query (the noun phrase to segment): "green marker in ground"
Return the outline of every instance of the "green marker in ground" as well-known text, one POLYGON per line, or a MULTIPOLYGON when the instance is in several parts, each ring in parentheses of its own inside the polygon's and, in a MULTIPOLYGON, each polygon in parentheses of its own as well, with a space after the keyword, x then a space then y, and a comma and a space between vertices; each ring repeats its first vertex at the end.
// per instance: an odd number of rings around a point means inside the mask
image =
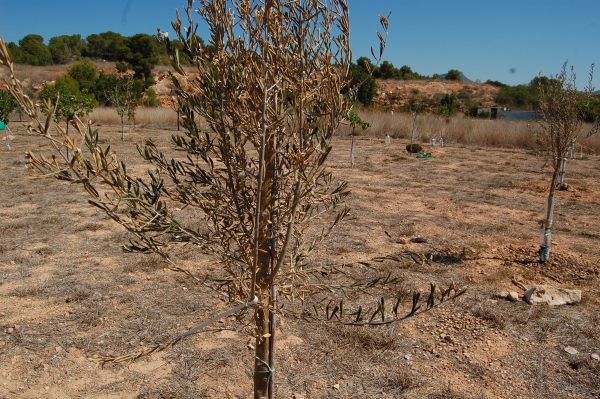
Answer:
POLYGON ((0 120, 0 130, 5 130, 6 125, 5 122, 0 120))

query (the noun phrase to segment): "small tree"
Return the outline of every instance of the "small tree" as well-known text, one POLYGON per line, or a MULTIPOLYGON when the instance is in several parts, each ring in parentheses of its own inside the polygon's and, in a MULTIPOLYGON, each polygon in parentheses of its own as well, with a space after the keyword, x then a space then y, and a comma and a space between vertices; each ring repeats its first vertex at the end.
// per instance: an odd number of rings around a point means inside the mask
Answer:
MULTIPOLYGON (((544 263, 551 257, 552 231, 554 220, 555 192, 559 187, 561 173, 563 175, 562 182, 564 186, 564 174, 566 158, 570 148, 575 142, 581 133, 585 111, 592 97, 593 89, 591 84, 593 75, 593 64, 590 70, 589 82, 583 92, 578 90, 576 84, 576 77, 572 66, 569 71, 565 62, 560 73, 551 79, 539 79, 538 91, 539 95, 539 112, 542 118, 539 122, 541 128, 538 137, 538 142, 548 157, 553 170, 548 194, 543 231, 543 240, 539 252, 540 262, 544 263)), ((598 125, 596 124, 589 133, 590 135, 597 131, 598 125)))
POLYGON ((351 134, 352 139, 351 140, 351 145, 350 158, 351 168, 355 167, 354 166, 355 160, 355 154, 354 150, 355 146, 355 131, 356 127, 360 127, 363 131, 370 127, 370 124, 362 119, 355 111, 350 111, 345 119, 350 125, 352 129, 351 134))
MULTIPOLYGON (((64 129, 51 125, 51 118, 40 118, 35 104, 24 93, 21 83, 10 73, 9 90, 33 120, 31 129, 49 142, 56 155, 51 159, 29 152, 27 156, 30 167, 63 180, 80 183, 92 197, 91 202, 134 235, 126 250, 160 254, 174 271, 182 272, 218 292, 220 288, 231 304, 229 308, 167 342, 124 356, 99 358, 106 362, 130 361, 166 349, 182 339, 198 333, 222 318, 249 313, 255 327, 254 398, 273 398, 275 317, 279 312, 278 298, 292 302, 299 295, 333 290, 321 280, 340 271, 306 264, 307 256, 348 213, 343 201, 349 193, 345 182, 335 180, 325 163, 330 153, 333 133, 351 109, 352 99, 343 95, 350 63, 349 16, 346 0, 254 1, 199 0, 199 7, 189 0, 185 26, 179 17, 173 25, 196 71, 188 76, 174 53, 172 79, 182 106, 185 134, 173 136, 173 146, 188 155, 169 160, 150 139, 139 151, 154 167, 146 179, 131 175, 125 164, 99 143, 98 132, 78 122, 78 135, 67 135, 64 129), (203 280, 178 266, 170 251, 180 244, 191 245, 219 260, 221 267, 203 280), (196 39, 192 5, 209 27, 211 51, 207 51, 196 39), (194 212, 193 221, 177 218, 178 206, 194 212), (205 132, 195 123, 195 115, 201 116, 209 127, 205 132)), ((350 313, 341 301, 305 314, 347 325, 384 325, 405 319, 463 293, 452 287, 440 293, 434 284, 427 299, 415 292, 407 314, 399 306, 403 295, 379 299, 374 309, 361 307, 350 313)), ((399 280, 387 275, 353 286, 364 287, 393 284, 399 280)), ((6 48, 0 38, 0 64, 14 69, 6 48)), ((398 257, 384 257, 377 261, 394 260, 398 257)), ((385 44, 381 35, 380 56, 385 44)), ((387 19, 380 19, 387 29, 387 19)))
POLYGON ((116 111, 120 118, 121 124, 121 141, 125 140, 124 131, 124 119, 126 116, 128 121, 134 121, 136 110, 144 94, 136 87, 135 82, 131 75, 126 74, 119 77, 114 81, 114 86, 109 89, 108 90, 105 95, 109 104, 115 107, 116 111))
POLYGON ((44 85, 40 93, 40 98, 46 102, 46 112, 54 117, 55 122, 64 121, 66 125, 67 134, 69 129, 69 124, 77 117, 82 117, 90 113, 96 105, 95 97, 91 94, 83 93, 79 90, 79 85, 75 79, 68 75, 59 78, 52 84, 44 85))
POLYGON ((411 132, 410 147, 412 150, 415 136, 416 127, 416 123, 418 115, 419 114, 425 111, 425 107, 423 104, 413 101, 408 104, 406 108, 411 114, 412 125, 411 132))

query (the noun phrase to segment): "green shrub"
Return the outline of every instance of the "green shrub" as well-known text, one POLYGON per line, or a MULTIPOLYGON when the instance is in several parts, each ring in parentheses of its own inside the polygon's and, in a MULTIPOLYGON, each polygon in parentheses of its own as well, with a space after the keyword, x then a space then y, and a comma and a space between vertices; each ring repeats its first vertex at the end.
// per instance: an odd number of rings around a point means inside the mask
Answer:
POLYGON ((88 60, 83 60, 77 62, 71 66, 68 70, 68 75, 74 79, 78 83, 80 92, 91 93, 94 91, 98 77, 98 70, 95 64, 88 60))
POLYGON ((417 144, 408 144, 406 147, 406 151, 410 153, 418 153, 422 152, 423 149, 421 145, 417 144))
POLYGON ((454 115, 458 110, 459 105, 454 94, 446 94, 440 101, 437 112, 441 115, 448 117, 454 115))
POLYGON ((444 78, 446 80, 458 81, 462 81, 462 72, 456 69, 452 69, 448 71, 444 78))
POLYGON ((582 114, 584 121, 591 123, 595 121, 600 119, 600 96, 595 96, 597 97, 592 98, 588 103, 583 105, 583 109, 582 114))
MULTIPOLYGON (((377 90, 376 81, 370 74, 364 62, 359 62, 356 64, 350 64, 349 74, 351 80, 350 87, 356 91, 356 100, 366 106, 370 105, 372 102, 377 90)), ((361 57, 358 61, 362 61, 361 57)))
POLYGON ((4 90, 0 90, 0 121, 4 121, 4 122, 8 123, 8 117, 11 112, 15 110, 17 105, 14 99, 10 93, 4 90))
POLYGON ((142 101, 142 105, 149 107, 157 107, 161 105, 160 101, 154 89, 152 88, 148 88, 145 92, 142 101))
POLYGON ((115 64, 116 70, 120 73, 125 73, 129 70, 129 66, 127 63, 123 62, 118 62, 115 64))
POLYGON ((40 93, 40 99, 45 100, 49 100, 53 106, 56 106, 55 120, 57 123, 62 120, 66 122, 68 127, 68 123, 75 118, 75 116, 81 117, 86 115, 92 111, 96 104, 93 94, 83 93, 79 90, 79 85, 77 81, 69 75, 66 75, 57 79, 54 84, 44 85, 40 93))

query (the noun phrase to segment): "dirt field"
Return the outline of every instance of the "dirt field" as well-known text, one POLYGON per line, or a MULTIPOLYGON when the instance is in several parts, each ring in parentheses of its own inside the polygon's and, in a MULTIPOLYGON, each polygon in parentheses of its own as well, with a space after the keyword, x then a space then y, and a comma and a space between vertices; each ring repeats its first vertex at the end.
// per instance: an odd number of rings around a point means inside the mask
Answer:
MULTIPOLYGON (((543 266, 535 262, 549 176, 543 160, 522 150, 464 147, 451 143, 446 148, 434 148, 432 159, 418 160, 404 152, 405 141, 387 145, 375 139, 359 139, 355 169, 349 169, 349 140, 337 137, 330 164, 336 175, 349 181, 353 194, 350 200, 354 218, 336 230, 313 257, 316 262, 368 261, 377 256, 413 253, 426 255, 433 260, 422 264, 382 264, 380 268, 402 278, 399 287, 425 287, 431 282, 469 287, 466 295, 407 322, 379 328, 360 328, 288 318, 282 321, 277 343, 276 376, 277 398, 600 398, 600 362, 590 355, 600 353, 600 156, 588 156, 568 163, 569 191, 559 193, 553 262, 543 266), (513 276, 528 286, 543 283, 584 290, 580 305, 553 308, 497 299, 498 291, 520 290, 511 283, 513 276), (563 349, 569 345, 579 351, 573 355, 563 349)), ((185 277, 163 269, 163 264, 155 257, 122 253, 119 244, 126 241, 128 234, 89 205, 80 188, 52 180, 27 180, 23 152, 43 144, 36 138, 24 135, 20 130, 12 143, 12 151, 0 148, 0 234, 0 398, 250 398, 253 355, 249 330, 233 319, 224 321, 208 332, 179 343, 174 348, 132 364, 102 367, 88 358, 97 354, 123 354, 164 340, 191 327, 225 306, 214 294, 185 277)), ((118 126, 102 126, 103 138, 132 165, 140 163, 134 144, 149 133, 164 147, 171 132, 159 130, 129 134, 126 144, 119 143, 118 126)), ((211 265, 210 259, 190 251, 180 256, 182 264, 200 274, 211 265)))

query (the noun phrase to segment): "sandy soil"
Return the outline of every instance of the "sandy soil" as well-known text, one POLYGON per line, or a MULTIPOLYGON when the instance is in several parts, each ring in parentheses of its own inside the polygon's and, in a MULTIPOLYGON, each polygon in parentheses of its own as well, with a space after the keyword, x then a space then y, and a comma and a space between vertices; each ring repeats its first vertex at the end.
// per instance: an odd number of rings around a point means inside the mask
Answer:
MULTIPOLYGON (((343 327, 336 324, 304 321, 291 317, 282 320, 277 343, 277 397, 286 398, 600 398, 600 362, 590 356, 600 351, 600 158, 594 155, 568 163, 569 191, 559 192, 553 261, 543 266, 535 262, 549 174, 542 159, 520 150, 463 147, 452 144, 444 148, 434 148, 432 159, 418 160, 405 153, 403 143, 363 139, 358 142, 357 167, 349 169, 349 140, 337 138, 330 164, 336 175, 349 181, 353 192, 350 202, 355 218, 339 227, 312 258, 317 262, 368 261, 374 257, 412 252, 430 257, 430 263, 401 265, 388 262, 380 266, 400 278, 397 288, 421 288, 431 282, 469 287, 466 295, 409 321, 380 328, 343 327), (497 299, 497 291, 520 290, 511 283, 513 276, 528 285, 543 283, 584 290, 582 304, 553 308, 497 299), (565 346, 577 348, 578 354, 565 353, 565 346)), ((0 233, 0 398, 250 398, 252 353, 249 330, 232 318, 164 352, 131 364, 101 367, 88 358, 96 354, 123 354, 170 338, 226 306, 213 293, 166 269, 155 257, 123 253, 118 245, 127 240, 127 234, 86 203, 86 196, 78 187, 51 180, 28 179, 23 154, 27 149, 45 146, 37 139, 17 132, 11 151, 1 148, 0 233)), ((131 164, 140 166, 134 144, 149 133, 164 147, 170 132, 158 131, 130 134, 125 145, 118 141, 118 127, 102 127, 104 138, 131 164)), ((210 259, 188 250, 179 261, 200 274, 211 265, 210 259)))

